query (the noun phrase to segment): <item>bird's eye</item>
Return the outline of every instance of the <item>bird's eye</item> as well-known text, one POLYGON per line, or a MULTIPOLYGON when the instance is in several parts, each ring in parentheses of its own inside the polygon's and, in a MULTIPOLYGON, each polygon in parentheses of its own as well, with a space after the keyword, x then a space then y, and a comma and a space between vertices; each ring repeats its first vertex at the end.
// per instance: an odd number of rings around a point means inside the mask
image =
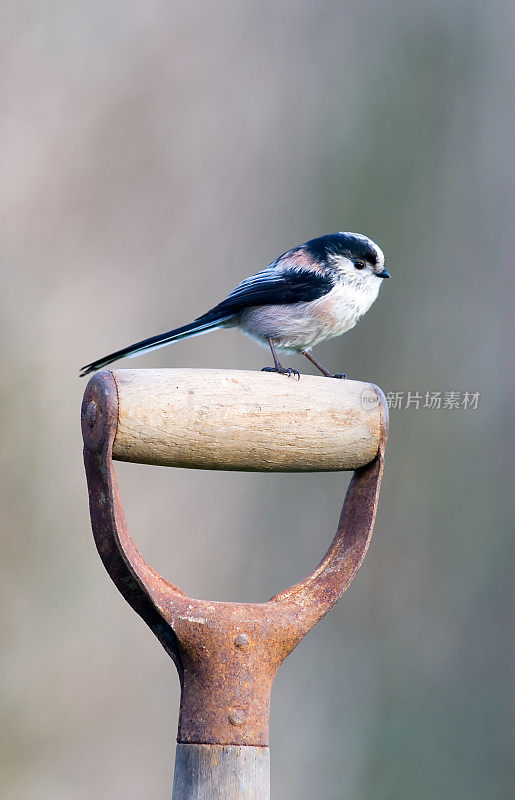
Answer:
POLYGON ((359 259, 354 262, 356 269, 357 269, 361 270, 365 268, 366 264, 367 263, 363 260, 362 260, 359 259))

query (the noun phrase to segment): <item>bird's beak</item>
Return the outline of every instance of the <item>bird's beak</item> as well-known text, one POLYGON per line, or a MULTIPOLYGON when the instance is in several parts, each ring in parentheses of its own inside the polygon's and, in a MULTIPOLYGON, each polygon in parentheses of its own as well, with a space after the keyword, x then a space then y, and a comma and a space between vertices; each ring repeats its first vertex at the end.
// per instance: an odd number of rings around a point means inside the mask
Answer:
POLYGON ((384 278, 390 278, 391 276, 387 269, 383 269, 380 273, 376 273, 377 277, 384 278))

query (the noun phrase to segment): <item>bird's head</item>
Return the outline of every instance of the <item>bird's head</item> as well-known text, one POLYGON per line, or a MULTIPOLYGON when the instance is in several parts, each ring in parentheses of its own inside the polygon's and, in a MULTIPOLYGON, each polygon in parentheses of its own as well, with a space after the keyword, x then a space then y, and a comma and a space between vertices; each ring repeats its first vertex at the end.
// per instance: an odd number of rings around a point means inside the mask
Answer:
POLYGON ((386 268, 384 255, 380 247, 365 235, 347 232, 339 232, 320 237, 307 242, 305 246, 308 253, 319 264, 335 271, 340 278, 362 288, 373 287, 378 288, 383 278, 389 278, 390 274, 386 268))

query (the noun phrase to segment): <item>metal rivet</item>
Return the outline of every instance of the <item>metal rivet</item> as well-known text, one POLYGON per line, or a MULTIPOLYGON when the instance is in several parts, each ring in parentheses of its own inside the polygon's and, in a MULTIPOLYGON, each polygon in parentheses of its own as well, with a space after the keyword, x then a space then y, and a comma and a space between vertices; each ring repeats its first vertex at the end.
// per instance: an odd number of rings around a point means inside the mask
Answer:
POLYGON ((97 404, 93 399, 88 405, 86 411, 86 421, 90 428, 94 427, 96 421, 97 411, 97 404))
POLYGON ((241 709, 235 709, 229 714, 228 718, 230 723, 234 726, 239 727, 243 725, 245 721, 246 717, 245 712, 241 709))
POLYGON ((234 642, 235 646, 239 648, 244 648, 248 647, 250 643, 250 639, 248 635, 244 633, 240 633, 235 637, 234 642))

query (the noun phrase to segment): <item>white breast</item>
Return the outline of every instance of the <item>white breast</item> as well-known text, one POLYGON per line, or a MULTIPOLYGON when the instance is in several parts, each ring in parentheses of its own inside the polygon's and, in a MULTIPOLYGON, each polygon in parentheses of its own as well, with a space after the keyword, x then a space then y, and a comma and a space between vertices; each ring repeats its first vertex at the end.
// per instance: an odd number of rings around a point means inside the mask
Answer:
POLYGON ((246 309, 241 313, 238 325, 245 333, 263 342, 272 337, 277 346, 284 349, 299 350, 307 349, 322 341, 341 335, 355 326, 360 317, 368 310, 377 297, 381 283, 381 279, 374 279, 358 286, 338 281, 331 291, 317 300, 289 305, 267 305, 246 309))

